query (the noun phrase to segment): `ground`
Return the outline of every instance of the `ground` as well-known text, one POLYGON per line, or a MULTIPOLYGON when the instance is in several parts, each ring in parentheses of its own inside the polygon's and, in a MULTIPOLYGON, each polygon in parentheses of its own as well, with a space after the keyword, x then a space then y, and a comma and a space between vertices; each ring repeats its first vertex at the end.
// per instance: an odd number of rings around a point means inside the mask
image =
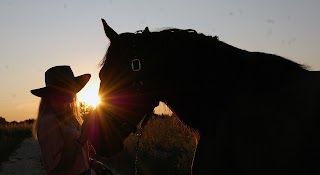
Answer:
MULTIPOLYGON (((43 166, 42 167, 40 148, 38 142, 33 138, 28 138, 23 141, 18 149, 13 153, 12 154, 7 162, 3 162, 0 167, 0 175, 46 175, 43 166)), ((92 171, 92 175, 96 175, 94 171, 92 171)), ((118 174, 114 173, 114 175, 118 174)))
POLYGON ((0 175, 45 175, 45 174, 41 161, 40 149, 38 143, 32 138, 26 138, 21 144, 20 148, 19 148, 10 156, 9 161, 5 162, 3 162, 0 168, 0 175))
MULTIPOLYGON (((22 142, 20 147, 10 156, 9 161, 2 163, 0 167, 0 175, 46 175, 43 166, 42 167, 40 148, 38 142, 32 138, 27 138, 22 142)), ((130 175, 134 174, 134 161, 135 157, 132 156, 126 148, 124 150, 112 159, 108 159, 107 163, 109 168, 110 168, 114 175, 130 175)), ((150 172, 155 175, 160 174, 164 174, 159 171, 159 166, 154 169, 148 168, 148 164, 144 161, 140 159, 140 166, 145 169, 142 173, 142 171, 138 174, 150 174, 150 172)), ((92 171, 92 175, 96 175, 94 171, 92 171)), ((164 166, 162 169, 166 169, 164 166)))

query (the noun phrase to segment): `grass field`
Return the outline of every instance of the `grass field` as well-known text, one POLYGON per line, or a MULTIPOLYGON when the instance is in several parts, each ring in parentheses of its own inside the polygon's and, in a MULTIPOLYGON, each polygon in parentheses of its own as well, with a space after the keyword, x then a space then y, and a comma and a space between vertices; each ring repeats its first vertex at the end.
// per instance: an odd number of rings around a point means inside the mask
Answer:
MULTIPOLYGON (((145 127, 139 140, 138 153, 138 161, 137 166, 139 174, 144 175, 162 175, 166 174, 171 175, 187 175, 191 174, 191 166, 196 144, 196 139, 198 139, 198 135, 197 133, 180 122, 176 116, 158 116, 156 115, 150 119, 145 127)), ((117 173, 125 175, 133 174, 135 170, 136 149, 137 137, 132 133, 125 141, 125 150, 117 156, 111 161, 111 166, 117 173)))

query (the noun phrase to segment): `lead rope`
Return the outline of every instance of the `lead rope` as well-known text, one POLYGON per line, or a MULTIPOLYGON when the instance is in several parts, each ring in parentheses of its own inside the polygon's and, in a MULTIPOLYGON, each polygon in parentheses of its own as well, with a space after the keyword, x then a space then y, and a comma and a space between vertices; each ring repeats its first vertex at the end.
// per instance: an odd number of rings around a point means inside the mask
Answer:
POLYGON ((135 134, 136 138, 136 151, 134 167, 135 169, 135 174, 133 175, 138 175, 138 165, 139 149, 139 142, 142 135, 142 130, 146 124, 147 122, 150 118, 152 114, 152 113, 148 114, 144 117, 144 118, 142 122, 142 123, 138 129, 135 134))
POLYGON ((142 134, 142 127, 140 127, 137 131, 135 135, 136 137, 136 149, 135 162, 134 167, 135 165, 135 175, 138 175, 138 163, 139 147, 139 141, 142 134))

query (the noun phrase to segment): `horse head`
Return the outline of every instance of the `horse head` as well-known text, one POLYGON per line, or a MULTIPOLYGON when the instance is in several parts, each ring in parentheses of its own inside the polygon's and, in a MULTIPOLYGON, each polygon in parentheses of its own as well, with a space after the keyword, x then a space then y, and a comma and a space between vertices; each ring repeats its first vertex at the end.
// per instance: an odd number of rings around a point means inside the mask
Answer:
POLYGON ((109 157, 121 151, 124 145, 123 141, 132 133, 136 132, 138 124, 146 114, 151 114, 153 110, 159 103, 150 91, 152 85, 149 81, 150 77, 146 75, 146 64, 136 52, 136 39, 143 33, 145 34, 149 32, 148 27, 139 35, 131 33, 118 34, 102 19, 105 33, 111 43, 108 49, 99 74, 100 82, 99 94, 101 101, 100 105, 97 107, 95 121, 93 125, 92 124, 94 132, 90 140, 95 148, 98 154, 105 157, 109 157))

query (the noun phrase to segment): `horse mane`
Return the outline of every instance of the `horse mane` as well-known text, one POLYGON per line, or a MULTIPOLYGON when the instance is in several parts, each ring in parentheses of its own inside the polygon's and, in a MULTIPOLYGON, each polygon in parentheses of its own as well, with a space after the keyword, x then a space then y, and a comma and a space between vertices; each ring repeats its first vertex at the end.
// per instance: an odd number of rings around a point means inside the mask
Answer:
MULTIPOLYGON (((219 40, 218 36, 214 36, 206 35, 202 33, 198 33, 198 32, 192 29, 185 29, 169 28, 171 29, 167 29, 159 31, 159 37, 161 38, 172 37, 176 40, 185 41, 179 43, 183 45, 182 47, 186 47, 192 43, 198 48, 205 46, 209 47, 206 49, 210 49, 214 50, 214 49, 217 44, 217 42, 221 44, 223 44, 230 49, 232 49, 240 51, 246 51, 232 46, 220 40, 219 40)), ((252 54, 252 58, 255 59, 255 64, 260 65, 258 64, 263 64, 267 67, 271 66, 270 68, 277 65, 278 66, 285 70, 305 70, 309 68, 307 65, 300 64, 291 60, 275 54, 266 53, 262 52, 249 52, 252 54)))
MULTIPOLYGON (((294 70, 299 71, 308 70, 309 66, 297 63, 291 60, 275 54, 266 53, 262 52, 251 52, 235 47, 224 42, 219 40, 218 36, 207 35, 200 33, 193 29, 168 28, 144 33, 144 30, 139 30, 134 33, 125 32, 119 35, 127 36, 136 35, 145 38, 145 34, 150 38, 148 42, 149 42, 155 47, 162 47, 163 52, 170 47, 175 47, 184 48, 185 52, 190 52, 189 48, 198 52, 207 50, 205 57, 209 54, 213 55, 217 52, 223 51, 231 53, 232 57, 220 58, 215 58, 214 62, 215 61, 220 62, 216 59, 222 59, 226 62, 230 63, 230 61, 225 59, 234 59, 235 56, 238 59, 244 59, 242 60, 235 60, 238 67, 253 68, 259 67, 265 70, 269 69, 277 72, 278 71, 280 72, 294 70), (215 49, 219 46, 219 50, 215 49)), ((101 63, 102 66, 106 59, 107 52, 101 63)), ((199 60, 208 58, 198 56, 197 59, 199 60)), ((221 66, 224 66, 223 62, 221 62, 221 66)))

